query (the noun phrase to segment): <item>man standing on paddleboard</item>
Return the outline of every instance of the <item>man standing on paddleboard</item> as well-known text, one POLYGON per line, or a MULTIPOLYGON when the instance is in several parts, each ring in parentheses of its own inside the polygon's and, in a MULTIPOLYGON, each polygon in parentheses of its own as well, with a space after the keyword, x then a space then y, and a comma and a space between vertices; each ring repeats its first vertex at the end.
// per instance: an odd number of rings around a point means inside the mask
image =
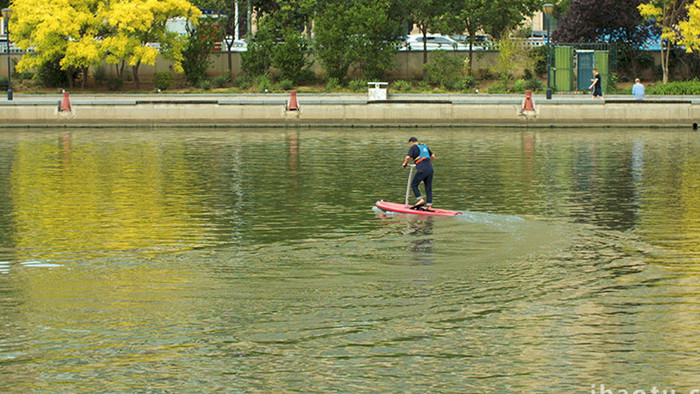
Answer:
POLYGON ((411 187, 418 202, 413 207, 418 208, 424 205, 428 207, 432 207, 432 183, 434 171, 431 161, 435 159, 435 156, 425 144, 420 144, 415 136, 409 139, 410 148, 403 164, 404 169, 412 158, 415 163, 417 172, 412 181, 411 187), (419 188, 420 182, 424 182, 426 194, 425 200, 421 195, 419 188))

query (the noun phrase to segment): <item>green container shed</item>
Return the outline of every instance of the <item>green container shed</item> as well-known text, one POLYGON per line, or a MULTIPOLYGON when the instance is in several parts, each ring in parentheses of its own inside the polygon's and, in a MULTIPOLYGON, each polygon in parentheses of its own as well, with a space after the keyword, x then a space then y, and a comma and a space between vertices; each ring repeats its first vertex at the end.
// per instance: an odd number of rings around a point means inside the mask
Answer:
POLYGON ((572 91, 574 87, 574 48, 571 46, 557 46, 553 48, 553 64, 551 76, 553 88, 557 91, 568 92, 572 91))

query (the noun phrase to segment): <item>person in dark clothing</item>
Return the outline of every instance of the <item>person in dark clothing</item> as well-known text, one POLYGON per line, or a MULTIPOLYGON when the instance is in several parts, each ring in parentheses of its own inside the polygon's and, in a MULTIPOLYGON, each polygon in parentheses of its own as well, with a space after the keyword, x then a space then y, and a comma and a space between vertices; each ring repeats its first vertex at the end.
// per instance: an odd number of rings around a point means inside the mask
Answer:
POLYGON ((434 171, 433 167, 431 163, 436 157, 429 148, 424 144, 420 144, 415 136, 409 139, 410 148, 407 155, 403 163, 403 167, 406 167, 412 159, 416 166, 416 173, 411 184, 412 189, 417 201, 414 207, 421 207, 424 205, 428 208, 432 206, 432 183, 434 171), (424 183, 426 195, 424 199, 421 195, 419 186, 422 181, 424 183))
POLYGON ((602 88, 601 77, 597 69, 593 69, 592 71, 594 75, 594 79, 591 79, 592 84, 590 85, 589 89, 593 89, 593 99, 598 98, 602 99, 603 97, 602 88))

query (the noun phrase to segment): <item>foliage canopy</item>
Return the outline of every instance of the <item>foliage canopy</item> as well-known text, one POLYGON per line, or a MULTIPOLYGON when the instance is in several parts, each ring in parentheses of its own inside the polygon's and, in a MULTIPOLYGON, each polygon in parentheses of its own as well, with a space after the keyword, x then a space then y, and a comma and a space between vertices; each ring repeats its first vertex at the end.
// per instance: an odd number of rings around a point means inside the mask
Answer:
POLYGON ((62 69, 68 72, 78 69, 84 73, 83 84, 89 67, 104 61, 115 64, 123 60, 134 67, 134 75, 138 87, 138 68, 141 63, 154 64, 160 52, 173 59, 175 71, 182 72, 182 39, 166 29, 167 19, 175 17, 186 17, 195 20, 202 14, 186 0, 122 0, 118 1, 98 0, 14 0, 12 4, 13 9, 11 37, 22 49, 34 48, 34 53, 23 56, 16 66, 18 71, 41 67, 48 62, 58 61, 62 69), (150 43, 159 43, 160 49, 150 43))

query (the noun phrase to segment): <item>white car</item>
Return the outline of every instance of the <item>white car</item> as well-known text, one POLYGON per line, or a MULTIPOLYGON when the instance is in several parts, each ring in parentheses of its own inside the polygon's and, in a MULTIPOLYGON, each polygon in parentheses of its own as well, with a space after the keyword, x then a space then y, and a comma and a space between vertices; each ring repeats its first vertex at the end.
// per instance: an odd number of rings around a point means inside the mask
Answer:
MULTIPOLYGON (((476 34, 475 39, 473 45, 473 50, 484 50, 488 48, 492 48, 495 46, 493 38, 487 34, 476 34)), ((469 45, 469 35, 450 35, 450 37, 462 44, 468 49, 469 45)))
POLYGON ((227 42, 222 42, 221 45, 221 50, 226 51, 228 48, 227 43, 229 44, 233 41, 233 45, 231 49, 232 52, 236 52, 247 51, 247 43, 246 41, 241 39, 235 40, 234 40, 232 36, 229 36, 225 38, 227 42))
MULTIPOLYGON (((425 40, 427 50, 468 50, 469 47, 447 36, 436 34, 430 34, 425 37, 425 40)), ((423 51, 424 47, 424 38, 422 34, 414 35, 408 36, 401 49, 405 51, 423 51)))

